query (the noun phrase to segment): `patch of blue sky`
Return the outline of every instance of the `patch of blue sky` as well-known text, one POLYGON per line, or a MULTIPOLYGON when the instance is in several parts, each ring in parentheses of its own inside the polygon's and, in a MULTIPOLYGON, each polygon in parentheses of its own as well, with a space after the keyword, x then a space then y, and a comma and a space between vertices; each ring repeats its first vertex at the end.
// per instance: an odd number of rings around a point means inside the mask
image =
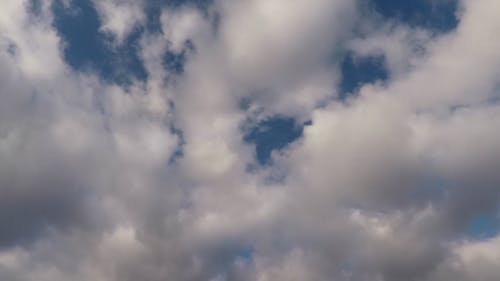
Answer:
POLYGON ((362 85, 367 84, 374 83, 378 81, 386 81, 389 77, 389 73, 385 65, 385 60, 383 56, 357 57, 350 53, 348 53, 344 58, 341 65, 342 78, 340 84, 340 99, 344 99, 351 95, 356 93, 362 85))
POLYGON ((138 47, 140 36, 144 30, 138 28, 132 32, 121 46, 115 46, 110 43, 111 37, 99 31, 101 24, 99 16, 93 4, 90 0, 73 0, 70 7, 66 7, 62 1, 55 1, 53 5, 54 19, 54 25, 60 35, 65 42, 64 56, 67 63, 73 68, 79 71, 92 72, 96 72, 102 80, 111 81, 121 85, 127 85, 133 79, 145 80, 147 77, 147 73, 138 55, 138 47))
POLYGON ((184 73, 184 67, 186 60, 186 55, 185 51, 184 51, 179 54, 174 53, 170 51, 167 51, 164 56, 163 61, 163 65, 168 72, 171 73, 176 74, 180 74, 184 73))
POLYGON ((281 150, 301 137, 303 133, 303 128, 304 124, 300 124, 293 118, 277 116, 277 117, 270 118, 260 122, 254 127, 244 134, 244 142, 255 144, 255 151, 257 160, 259 164, 264 165, 270 164, 272 151, 281 150))
POLYGON ((371 0, 371 7, 382 16, 389 19, 393 19, 411 25, 425 28, 440 32, 446 32, 455 29, 458 24, 457 12, 459 5, 458 0, 371 0))
POLYGON ((467 236, 473 239, 479 240, 483 240, 493 238, 500 234, 500 214, 492 212, 494 213, 486 213, 478 214, 472 218, 469 222, 467 226, 466 232, 467 236))
POLYGON ((213 0, 161 0, 157 1, 148 1, 150 5, 155 5, 158 7, 172 7, 174 8, 185 5, 191 5, 202 9, 206 9, 210 5, 213 3, 213 0))
POLYGON ((41 0, 29 0, 27 7, 30 12, 36 15, 40 13, 41 12, 42 4, 41 0))
POLYGON ((175 164, 177 160, 182 158, 184 155, 184 147, 186 143, 183 131, 179 129, 174 126, 171 126, 170 131, 173 134, 177 136, 178 140, 177 146, 173 153, 172 154, 169 160, 169 164, 175 164))
POLYGON ((185 42, 183 50, 179 53, 171 52, 173 51, 168 51, 164 54, 163 59, 163 65, 166 70, 170 73, 179 75, 183 74, 186 62, 188 58, 189 54, 195 50, 193 43, 189 40, 185 42))
POLYGON ((237 248, 235 249, 234 256, 238 259, 245 261, 250 261, 253 259, 255 252, 255 250, 250 246, 243 246, 239 248, 237 248))
POLYGON ((254 259, 255 253, 254 247, 242 241, 235 241, 230 239, 223 245, 218 245, 218 247, 213 249, 214 250, 209 257, 212 263, 213 267, 213 273, 219 277, 213 280, 225 280, 225 276, 231 275, 231 268, 236 262, 240 262, 249 263, 254 259))

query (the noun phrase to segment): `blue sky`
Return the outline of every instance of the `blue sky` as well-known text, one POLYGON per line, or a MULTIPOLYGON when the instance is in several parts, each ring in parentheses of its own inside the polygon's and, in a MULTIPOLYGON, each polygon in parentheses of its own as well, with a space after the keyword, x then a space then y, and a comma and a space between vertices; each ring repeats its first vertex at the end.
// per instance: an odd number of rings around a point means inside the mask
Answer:
POLYGON ((500 245, 500 134, 495 130, 500 124, 499 88, 500 40, 494 36, 500 28, 500 5, 494 0, 236 0, 232 1, 208 0, 5 0, 0 11, 0 211, 0 280, 103 281, 133 280, 226 281, 308 280, 387 281, 497 280, 500 245))

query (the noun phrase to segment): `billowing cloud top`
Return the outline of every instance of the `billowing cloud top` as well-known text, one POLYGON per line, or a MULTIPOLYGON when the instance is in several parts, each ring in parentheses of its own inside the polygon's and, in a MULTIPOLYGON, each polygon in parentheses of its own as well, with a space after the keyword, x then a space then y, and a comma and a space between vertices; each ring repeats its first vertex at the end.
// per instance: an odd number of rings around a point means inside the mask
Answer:
POLYGON ((430 0, 400 1, 378 0, 259 0, 169 1, 143 0, 3 0, 0 4, 0 280, 11 281, 195 281, 200 280, 217 281, 498 281, 500 274, 500 102, 500 2, 496 0, 430 0))

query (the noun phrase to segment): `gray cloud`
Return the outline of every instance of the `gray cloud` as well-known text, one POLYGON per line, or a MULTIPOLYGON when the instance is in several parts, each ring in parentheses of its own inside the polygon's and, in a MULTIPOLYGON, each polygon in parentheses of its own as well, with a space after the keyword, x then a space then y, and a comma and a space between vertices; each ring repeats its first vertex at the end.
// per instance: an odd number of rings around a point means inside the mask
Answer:
MULTIPOLYGON (((494 36, 499 28, 499 4, 493 0, 462 1, 458 29, 438 35, 429 30, 386 21, 364 10, 364 6, 354 1, 270 1, 258 0, 216 1, 203 11, 190 4, 161 10, 161 33, 141 33, 139 55, 148 73, 147 81, 134 81, 126 88, 105 82, 91 73, 79 73, 67 66, 63 58, 63 42, 52 25, 51 0, 41 1, 38 15, 27 12, 27 1, 3 2, 0 14, 0 251, 0 280, 91 280, 104 281, 127 280, 218 280, 252 281, 282 280, 421 281, 468 280, 492 281, 497 279, 500 247, 498 236, 483 240, 467 236, 467 227, 476 216, 486 213, 498 217, 500 198, 500 135, 495 129, 500 123, 499 91, 500 41, 494 36), (301 138, 272 156, 274 164, 249 171, 248 165, 254 163, 253 146, 243 141, 245 122, 255 122, 276 115, 290 116, 301 121, 311 120, 301 138), (386 83, 361 85, 358 95, 338 101, 341 55, 349 52, 362 56, 384 56, 391 76, 386 83), (183 73, 174 75, 163 66, 165 52, 177 54, 190 44, 183 73), (251 101, 246 109, 240 107, 242 98, 251 101), (268 181, 273 175, 282 175, 282 181, 268 181)), ((118 46, 135 27, 147 24, 141 3, 126 1, 104 1, 95 4, 103 23, 101 32, 115 35, 118 46)))

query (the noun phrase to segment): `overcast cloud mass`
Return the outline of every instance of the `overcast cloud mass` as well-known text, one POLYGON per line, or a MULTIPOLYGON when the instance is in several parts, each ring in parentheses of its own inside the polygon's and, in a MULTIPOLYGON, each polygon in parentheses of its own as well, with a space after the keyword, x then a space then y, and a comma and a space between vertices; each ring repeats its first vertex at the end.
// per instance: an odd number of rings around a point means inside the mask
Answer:
POLYGON ((499 281, 500 275, 500 1, 496 0, 164 0, 3 0, 0 4, 0 281, 339 281, 499 281))

